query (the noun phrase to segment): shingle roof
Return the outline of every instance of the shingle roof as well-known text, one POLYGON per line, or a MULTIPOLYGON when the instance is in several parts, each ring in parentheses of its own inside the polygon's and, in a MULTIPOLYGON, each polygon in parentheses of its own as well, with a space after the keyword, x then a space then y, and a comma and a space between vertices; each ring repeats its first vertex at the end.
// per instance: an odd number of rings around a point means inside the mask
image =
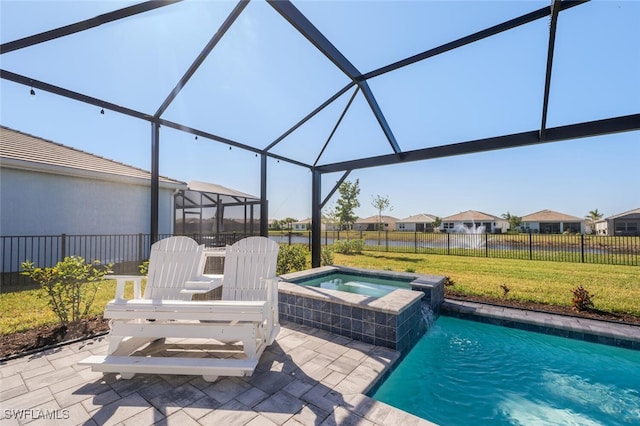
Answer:
POLYGON ((611 216, 606 219, 616 219, 624 217, 630 219, 635 219, 640 218, 640 208, 635 209, 631 210, 611 216))
POLYGON ((397 223, 431 223, 435 221, 437 217, 432 215, 426 214, 417 214, 397 221, 397 223))
MULTIPOLYGON (((359 219, 354 223, 362 224, 363 223, 378 223, 379 218, 378 215, 374 215, 367 218, 363 218, 359 219)), ((399 220, 398 219, 394 217, 382 215, 381 217, 382 223, 395 223, 399 220)))
POLYGON ((541 211, 526 215, 521 218, 522 222, 538 222, 577 221, 583 221, 584 219, 578 217, 565 214, 546 209, 541 211))
POLYGON ((496 216, 489 214, 477 211, 471 210, 463 212, 443 218, 442 217, 442 221, 447 221, 451 222, 460 221, 491 221, 500 220, 500 218, 496 216))
MULTIPOLYGON (((61 144, 8 128, 0 125, 0 160, 3 166, 18 168, 39 168, 53 170, 73 172, 86 172, 146 180, 151 180, 151 172, 61 144)), ((160 182, 181 185, 186 185, 184 182, 165 177, 160 177, 160 182)))

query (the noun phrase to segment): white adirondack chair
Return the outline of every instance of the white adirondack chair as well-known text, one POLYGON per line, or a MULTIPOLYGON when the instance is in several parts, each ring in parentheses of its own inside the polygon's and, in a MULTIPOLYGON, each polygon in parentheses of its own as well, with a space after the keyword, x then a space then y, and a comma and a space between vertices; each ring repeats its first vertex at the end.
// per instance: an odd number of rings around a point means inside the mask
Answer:
POLYGON ((202 375, 206 381, 215 381, 218 376, 243 376, 252 374, 266 346, 272 344, 279 331, 276 269, 278 249, 277 243, 264 237, 249 237, 227 247, 222 282, 222 300, 196 301, 153 297, 127 300, 120 304, 117 299, 110 303, 103 316, 111 319, 110 343, 107 356, 92 356, 79 363, 92 366, 93 371, 120 373, 122 378, 130 378, 137 373, 202 375), (213 344, 226 349, 228 342, 242 342, 243 357, 216 358, 210 353, 205 357, 181 356, 175 353, 170 356, 142 356, 135 351, 153 339, 184 338, 209 339, 201 347, 210 348, 213 344))

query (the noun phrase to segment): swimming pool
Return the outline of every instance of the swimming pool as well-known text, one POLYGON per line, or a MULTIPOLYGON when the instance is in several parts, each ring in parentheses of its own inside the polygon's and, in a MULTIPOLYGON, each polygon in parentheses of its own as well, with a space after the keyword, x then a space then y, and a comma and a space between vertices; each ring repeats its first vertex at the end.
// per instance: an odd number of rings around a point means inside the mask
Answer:
POLYGON ((625 349, 443 316, 427 332, 371 397, 436 423, 446 425, 488 424, 493 425, 569 424, 584 425, 640 425, 640 351, 625 349))

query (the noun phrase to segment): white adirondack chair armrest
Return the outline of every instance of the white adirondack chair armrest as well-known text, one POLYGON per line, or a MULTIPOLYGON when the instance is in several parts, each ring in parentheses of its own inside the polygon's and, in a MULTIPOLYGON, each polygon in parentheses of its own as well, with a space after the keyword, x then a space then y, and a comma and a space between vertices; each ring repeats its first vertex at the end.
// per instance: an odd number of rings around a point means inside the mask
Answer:
POLYGON ((278 298, 278 284, 280 280, 278 277, 271 277, 269 278, 261 278, 261 282, 262 280, 266 281, 267 297, 267 301, 273 303, 277 306, 278 298))
POLYGON ((210 274, 198 277, 197 279, 186 281, 184 288, 179 292, 183 293, 194 294, 206 293, 219 287, 222 285, 222 279, 223 275, 216 275, 210 274))
POLYGON ((124 293, 126 282, 133 282, 134 289, 134 299, 138 299, 142 297, 141 286, 142 278, 146 278, 146 276, 134 275, 105 275, 104 278, 107 279, 116 279, 116 291, 114 301, 116 303, 123 303, 127 300, 124 297, 124 293))

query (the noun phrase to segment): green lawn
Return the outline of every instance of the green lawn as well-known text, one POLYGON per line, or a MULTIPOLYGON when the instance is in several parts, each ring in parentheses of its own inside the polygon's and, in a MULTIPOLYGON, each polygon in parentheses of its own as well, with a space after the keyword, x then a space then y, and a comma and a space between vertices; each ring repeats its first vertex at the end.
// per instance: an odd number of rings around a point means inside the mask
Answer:
POLYGON ((449 276, 455 283, 454 289, 465 294, 484 295, 502 297, 503 292, 500 287, 503 283, 510 289, 508 298, 566 306, 571 306, 572 289, 580 285, 594 295, 593 299, 596 309, 619 313, 624 313, 640 316, 640 267, 628 266, 521 260, 464 257, 440 255, 431 255, 404 253, 365 252, 361 256, 334 255, 334 264, 363 268, 413 272, 449 276))
MULTIPOLYGON (((335 254, 334 263, 340 265, 372 269, 415 272, 448 276, 455 282, 454 289, 463 293, 502 297, 503 292, 500 286, 505 284, 509 289, 509 298, 556 305, 571 306, 572 289, 580 285, 594 295, 593 299, 596 309, 618 313, 632 314, 640 317, 640 267, 539 261, 481 258, 406 253, 364 252, 363 255, 350 256, 335 254)), ((7 334, 32 328, 39 325, 56 323, 57 319, 47 306, 47 300, 40 296, 40 290, 23 290, 23 291, 0 294, 0 334, 7 334)), ((103 312, 105 304, 114 297, 115 281, 106 281, 101 286, 94 303, 92 313, 99 314, 103 312)))
MULTIPOLYGON (((59 321, 51 309, 47 305, 48 300, 40 289, 30 289, 26 290, 9 292, 0 294, 0 335, 9 334, 30 329, 41 325, 54 324, 59 321)), ((95 315, 102 314, 108 301, 114 298, 116 284, 115 280, 105 280, 100 286, 91 310, 91 315, 95 315)), ((133 293, 132 286, 129 282, 126 287, 125 296, 130 297, 133 293)))

